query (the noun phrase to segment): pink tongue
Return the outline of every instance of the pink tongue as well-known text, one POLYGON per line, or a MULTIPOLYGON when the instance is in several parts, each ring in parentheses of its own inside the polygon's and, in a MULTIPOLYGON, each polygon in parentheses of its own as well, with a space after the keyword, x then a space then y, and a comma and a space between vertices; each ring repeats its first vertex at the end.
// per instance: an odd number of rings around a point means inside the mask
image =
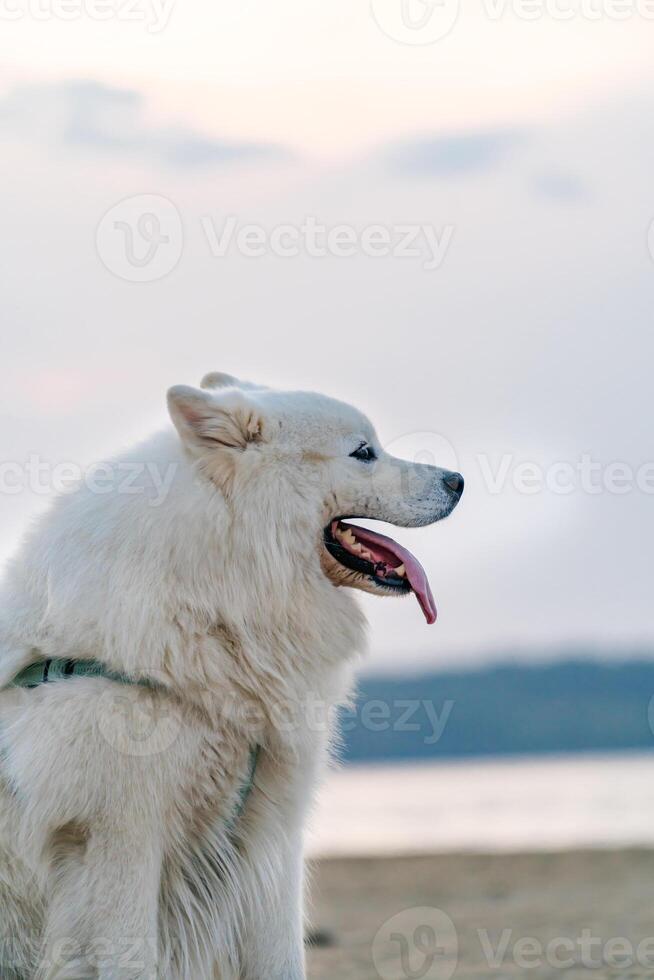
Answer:
POLYGON ((427 623, 431 625, 436 621, 437 611, 434 598, 425 571, 419 561, 407 550, 392 539, 386 536, 355 525, 351 525, 341 522, 344 527, 350 527, 356 539, 366 546, 382 560, 387 559, 388 554, 398 559, 397 565, 404 564, 407 579, 419 602, 427 623))

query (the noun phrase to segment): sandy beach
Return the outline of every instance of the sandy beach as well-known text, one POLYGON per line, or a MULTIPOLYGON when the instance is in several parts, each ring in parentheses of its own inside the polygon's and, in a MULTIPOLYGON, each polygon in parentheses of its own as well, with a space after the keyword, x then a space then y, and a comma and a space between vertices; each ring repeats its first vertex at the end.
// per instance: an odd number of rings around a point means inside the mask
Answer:
POLYGON ((579 978, 654 977, 654 851, 633 849, 527 854, 459 854, 374 858, 339 858, 313 862, 310 912, 319 945, 308 950, 310 980, 441 980, 489 977, 579 978))

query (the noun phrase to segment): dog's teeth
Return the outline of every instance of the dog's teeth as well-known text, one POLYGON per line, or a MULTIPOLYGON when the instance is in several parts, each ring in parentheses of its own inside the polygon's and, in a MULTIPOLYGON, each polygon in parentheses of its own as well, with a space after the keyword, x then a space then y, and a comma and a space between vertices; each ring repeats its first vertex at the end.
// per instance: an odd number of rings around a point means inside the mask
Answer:
POLYGON ((398 576, 399 577, 404 577, 405 575, 405 568, 404 564, 402 564, 394 569, 394 574, 398 576))
POLYGON ((349 527, 345 530, 338 529, 336 536, 343 544, 347 546, 348 550, 362 556, 363 557, 372 559, 373 557, 361 543, 357 541, 353 531, 349 527))

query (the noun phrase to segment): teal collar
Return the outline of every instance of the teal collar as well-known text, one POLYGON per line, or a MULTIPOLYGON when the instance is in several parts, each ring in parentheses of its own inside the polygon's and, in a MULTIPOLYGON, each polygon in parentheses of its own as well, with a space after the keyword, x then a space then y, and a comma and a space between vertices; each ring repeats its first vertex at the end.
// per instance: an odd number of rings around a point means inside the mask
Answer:
POLYGON ((48 682, 75 676, 92 677, 103 677, 121 683, 137 684, 154 688, 155 683, 145 680, 137 680, 122 673, 112 671, 100 662, 92 660, 81 660, 52 658, 29 665, 18 674, 12 682, 12 686, 33 688, 48 682))
MULTIPOLYGON (((137 680, 123 673, 112 671, 100 662, 93 660, 81 660, 53 658, 28 665, 12 681, 13 687, 34 688, 46 683, 73 677, 102 677, 122 684, 136 684, 152 688, 158 687, 155 683, 146 679, 137 680)), ((260 745, 250 748, 247 776, 240 789, 236 810, 228 824, 228 831, 232 833, 238 820, 242 815, 255 784, 255 776, 260 753, 260 745)))

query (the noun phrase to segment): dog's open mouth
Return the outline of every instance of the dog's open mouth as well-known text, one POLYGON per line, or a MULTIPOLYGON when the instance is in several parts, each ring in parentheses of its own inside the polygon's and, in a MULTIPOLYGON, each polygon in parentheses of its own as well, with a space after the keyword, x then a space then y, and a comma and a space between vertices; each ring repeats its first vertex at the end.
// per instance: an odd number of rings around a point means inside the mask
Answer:
POLYGON ((420 562, 406 549, 389 537, 337 519, 331 521, 324 530, 324 544, 331 556, 341 565, 368 578, 378 588, 399 594, 414 592, 428 624, 435 623, 437 611, 427 576, 420 562))

